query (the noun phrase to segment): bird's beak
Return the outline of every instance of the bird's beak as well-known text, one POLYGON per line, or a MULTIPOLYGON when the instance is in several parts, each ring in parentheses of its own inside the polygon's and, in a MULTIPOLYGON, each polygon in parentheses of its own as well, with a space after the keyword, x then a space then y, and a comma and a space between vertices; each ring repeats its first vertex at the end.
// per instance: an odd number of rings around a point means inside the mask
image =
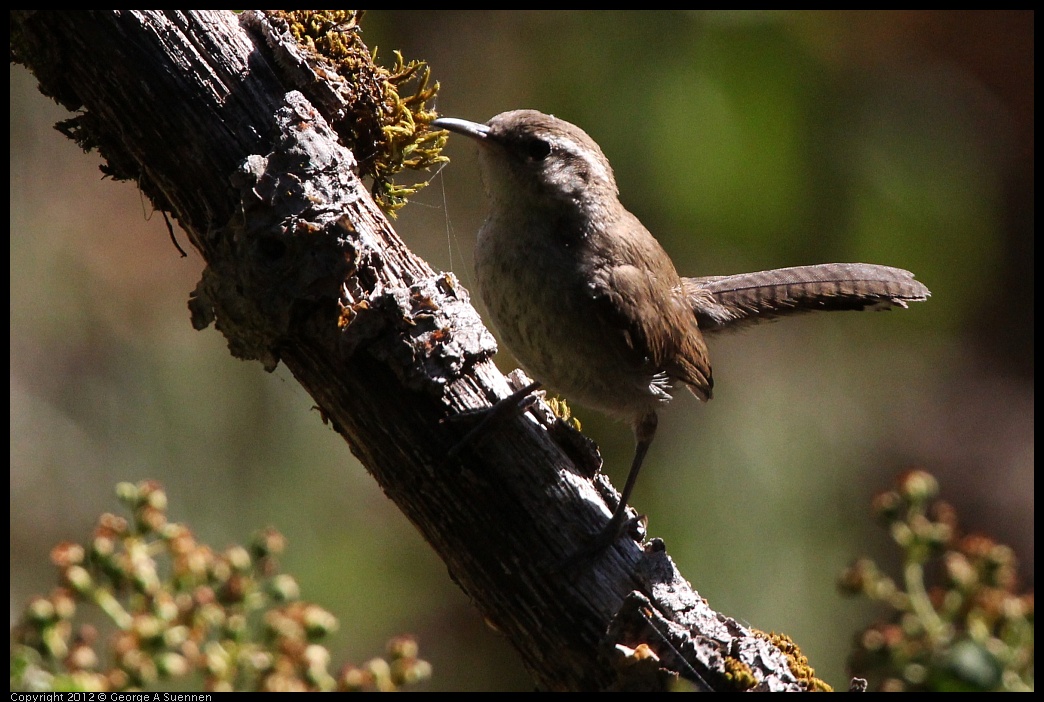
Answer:
POLYGON ((430 123, 431 127, 438 129, 444 129, 453 132, 481 141, 489 137, 490 129, 487 125, 455 118, 438 118, 430 123))

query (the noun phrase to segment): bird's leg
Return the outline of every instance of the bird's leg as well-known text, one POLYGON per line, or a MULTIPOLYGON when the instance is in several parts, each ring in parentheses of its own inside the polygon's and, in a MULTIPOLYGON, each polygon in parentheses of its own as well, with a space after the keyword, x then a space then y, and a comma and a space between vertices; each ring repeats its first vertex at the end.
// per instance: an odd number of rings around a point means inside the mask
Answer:
POLYGON ((602 553, 616 541, 630 523, 627 519, 627 504, 637 479, 642 463, 654 437, 657 425, 657 415, 652 411, 638 419, 634 426, 634 432, 636 440, 636 447, 630 470, 618 504, 609 522, 595 537, 582 548, 565 559, 557 566, 560 571, 574 568, 588 562, 602 553))
POLYGON ((620 500, 609 522, 600 535, 598 540, 607 546, 615 541, 625 529, 627 523, 626 512, 629 500, 645 457, 654 437, 657 426, 657 415, 653 412, 649 412, 638 420, 634 426, 636 445, 635 452, 627 479, 620 497, 620 500))
POLYGON ((443 461, 444 465, 453 460, 462 450, 472 443, 492 426, 523 412, 530 406, 535 399, 531 394, 541 386, 538 381, 534 381, 506 397, 500 399, 491 407, 463 413, 447 419, 451 421, 462 418, 481 417, 477 424, 468 431, 447 453, 443 461))

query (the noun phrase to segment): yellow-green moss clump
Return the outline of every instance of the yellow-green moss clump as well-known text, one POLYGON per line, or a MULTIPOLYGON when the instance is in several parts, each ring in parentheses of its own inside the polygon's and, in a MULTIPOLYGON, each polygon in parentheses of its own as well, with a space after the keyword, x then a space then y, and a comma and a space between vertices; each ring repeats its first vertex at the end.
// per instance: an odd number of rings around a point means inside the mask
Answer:
POLYGON ((423 170, 447 160, 440 152, 446 141, 446 132, 429 130, 428 126, 438 115, 429 105, 437 93, 440 84, 431 81, 429 67, 422 61, 406 61, 398 51, 393 52, 395 63, 390 69, 376 64, 376 50, 371 52, 361 40, 359 26, 363 10, 298 10, 267 12, 272 21, 285 21, 292 36, 322 59, 345 85, 342 95, 349 105, 346 113, 331 124, 344 142, 352 149, 358 161, 361 175, 372 179, 374 199, 389 214, 405 205, 408 197, 425 186, 427 180, 407 185, 395 183, 392 179, 404 169, 423 170))

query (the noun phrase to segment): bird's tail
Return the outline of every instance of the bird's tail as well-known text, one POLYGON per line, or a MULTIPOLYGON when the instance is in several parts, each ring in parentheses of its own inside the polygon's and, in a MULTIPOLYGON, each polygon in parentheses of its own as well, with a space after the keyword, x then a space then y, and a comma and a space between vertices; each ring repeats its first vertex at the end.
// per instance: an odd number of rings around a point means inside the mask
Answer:
POLYGON ((770 270, 743 274, 682 279, 684 293, 691 302, 700 327, 705 333, 737 329, 786 316, 819 310, 871 310, 907 307, 907 303, 926 300, 931 292, 908 271, 886 266, 857 263, 832 263, 770 270))

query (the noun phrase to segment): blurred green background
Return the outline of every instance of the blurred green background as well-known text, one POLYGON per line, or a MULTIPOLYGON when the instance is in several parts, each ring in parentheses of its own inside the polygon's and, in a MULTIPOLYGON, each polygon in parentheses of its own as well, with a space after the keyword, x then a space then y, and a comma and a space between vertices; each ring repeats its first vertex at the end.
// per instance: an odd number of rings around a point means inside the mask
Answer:
MULTIPOLYGON (((536 108, 579 124, 599 143, 615 167, 623 201, 662 242, 684 275, 709 275, 828 261, 872 261, 911 269, 934 293, 930 301, 903 312, 806 317, 712 341, 717 394, 707 406, 682 396, 661 417, 660 430, 633 500, 696 589, 717 609, 761 629, 787 632, 801 645, 820 675, 836 686, 846 686, 844 659, 852 637, 875 611, 835 594, 834 577, 854 556, 886 553, 886 537, 870 523, 868 501, 915 464, 935 472, 966 526, 1013 544, 1033 585, 1033 14, 1029 12, 532 12, 370 12, 363 18, 363 38, 389 64, 393 50, 428 61, 441 84, 440 113, 480 121, 507 109, 536 108)), ((85 540, 98 513, 116 509, 112 488, 120 480, 158 479, 168 487, 172 518, 188 522, 214 548, 245 541, 255 529, 275 524, 291 541, 284 566, 300 578, 304 597, 330 608, 343 622, 333 646, 336 660, 366 661, 395 633, 413 631, 436 670, 428 689, 525 690, 532 684, 507 644, 487 628, 435 556, 352 456, 284 367, 272 374, 231 358, 218 331, 193 332, 185 304, 203 266, 196 252, 180 259, 161 220, 132 184, 102 180, 97 154, 86 155, 51 128, 69 115, 38 93, 28 71, 11 66, 11 617, 15 618, 29 595, 54 585, 47 552, 57 540, 85 540)), ((473 239, 485 212, 473 145, 454 137, 446 151, 454 159, 398 217, 396 229, 436 269, 451 269, 469 285, 473 239)), ((627 428, 576 406, 586 432, 602 447, 609 474, 622 482, 633 446, 627 428)), ((514 363, 504 352, 497 361, 506 372, 514 363)))

